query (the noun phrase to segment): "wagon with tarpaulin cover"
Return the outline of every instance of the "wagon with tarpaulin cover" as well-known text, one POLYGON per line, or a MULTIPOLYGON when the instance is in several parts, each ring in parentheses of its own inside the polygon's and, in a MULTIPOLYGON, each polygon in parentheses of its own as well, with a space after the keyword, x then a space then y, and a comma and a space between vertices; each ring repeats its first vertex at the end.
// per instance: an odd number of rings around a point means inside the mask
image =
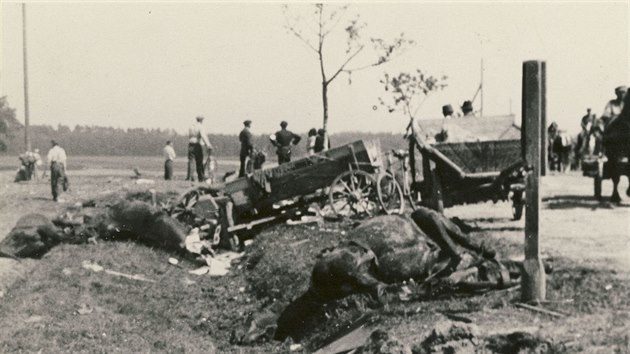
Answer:
MULTIPOLYGON (((525 201, 524 195, 525 187, 526 165, 522 158, 522 147, 519 130, 513 123, 514 116, 499 116, 497 117, 479 117, 452 119, 449 123, 452 127, 451 131, 467 133, 462 139, 448 139, 444 142, 428 144, 422 139, 421 132, 429 130, 432 122, 419 122, 420 129, 410 136, 410 155, 412 159, 417 146, 422 156, 422 182, 414 183, 422 204, 438 210, 455 205, 512 199, 512 214, 515 220, 521 219, 525 201)), ((439 131, 439 126, 435 129, 439 131)))
POLYGON ((171 209, 171 215, 186 224, 198 227, 221 246, 233 248, 239 242, 238 236, 259 225, 289 217, 302 212, 315 202, 328 213, 344 217, 359 218, 384 213, 402 212, 404 205, 401 189, 393 179, 382 179, 380 149, 380 144, 376 141, 367 143, 360 140, 313 155, 274 167, 255 171, 248 175, 229 182, 195 187, 182 194, 171 209), (392 188, 376 188, 379 181, 392 184, 392 188))

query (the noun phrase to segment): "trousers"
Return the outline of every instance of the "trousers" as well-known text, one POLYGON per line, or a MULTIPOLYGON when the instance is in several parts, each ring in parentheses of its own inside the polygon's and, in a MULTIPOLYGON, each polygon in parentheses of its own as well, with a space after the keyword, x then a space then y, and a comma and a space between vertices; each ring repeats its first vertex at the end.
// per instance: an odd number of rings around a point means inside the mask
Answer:
POLYGON ((188 148, 188 167, 187 180, 194 180, 194 170, 193 165, 195 165, 196 169, 197 176, 199 181, 205 181, 203 162, 203 150, 201 144, 197 143, 189 143, 188 148))

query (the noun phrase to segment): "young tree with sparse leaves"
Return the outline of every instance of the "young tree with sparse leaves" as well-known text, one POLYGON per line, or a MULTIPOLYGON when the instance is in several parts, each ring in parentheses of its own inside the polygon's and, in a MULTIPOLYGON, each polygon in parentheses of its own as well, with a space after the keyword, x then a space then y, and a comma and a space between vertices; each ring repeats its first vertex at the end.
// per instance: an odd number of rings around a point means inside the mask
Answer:
POLYGON ((361 22, 358 13, 352 16, 348 13, 349 5, 334 7, 328 4, 324 5, 320 3, 308 8, 312 10, 305 16, 298 15, 294 9, 284 4, 283 11, 285 22, 285 28, 312 50, 318 61, 322 80, 321 84, 323 107, 323 129, 327 130, 329 114, 328 97, 328 87, 342 73, 348 74, 384 64, 388 62, 414 42, 405 38, 403 33, 398 37, 389 42, 379 38, 363 39, 362 33, 367 23, 361 22), (345 52, 337 62, 333 62, 339 55, 330 55, 328 44, 331 35, 341 31, 345 32, 346 46, 345 52), (335 31, 344 19, 348 19, 345 25, 335 31), (366 50, 371 47, 374 53, 368 54, 366 50))
POLYGON ((401 112, 410 118, 410 122, 407 128, 409 135, 409 129, 413 127, 415 116, 422 105, 432 92, 441 90, 447 86, 446 81, 448 76, 443 76, 439 78, 425 73, 421 69, 416 69, 414 73, 402 72, 395 76, 391 76, 386 73, 380 83, 384 84, 384 89, 391 95, 385 99, 379 97, 380 104, 386 107, 390 113, 397 111, 401 112))

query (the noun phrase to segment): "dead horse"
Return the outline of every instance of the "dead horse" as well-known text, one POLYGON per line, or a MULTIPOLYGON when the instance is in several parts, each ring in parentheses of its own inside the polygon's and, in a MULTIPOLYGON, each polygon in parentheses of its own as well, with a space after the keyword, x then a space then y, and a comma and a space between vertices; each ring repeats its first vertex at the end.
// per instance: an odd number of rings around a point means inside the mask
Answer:
POLYGON ((481 280, 501 282, 506 273, 511 277, 519 277, 521 267, 515 262, 504 262, 506 266, 494 259, 495 251, 469 237, 453 222, 440 213, 427 208, 421 207, 411 214, 412 223, 407 217, 394 215, 373 218, 349 233, 346 240, 335 247, 323 250, 319 256, 312 272, 310 287, 306 292, 287 306, 278 319, 274 338, 281 341, 290 336, 295 340, 301 339, 309 322, 309 318, 317 313, 323 304, 355 293, 367 293, 380 300, 387 285, 413 279, 420 283, 431 277, 446 277, 454 271, 478 266, 481 280))

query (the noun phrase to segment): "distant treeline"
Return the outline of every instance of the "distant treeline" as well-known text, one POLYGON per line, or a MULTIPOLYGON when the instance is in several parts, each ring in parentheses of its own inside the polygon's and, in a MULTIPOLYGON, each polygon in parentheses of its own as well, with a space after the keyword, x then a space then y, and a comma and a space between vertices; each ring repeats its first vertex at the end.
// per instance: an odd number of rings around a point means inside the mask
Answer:
MULTIPOLYGON (((179 134, 173 130, 134 128, 126 129, 95 126, 85 126, 77 125, 74 129, 60 124, 57 128, 45 125, 31 126, 31 142, 32 148, 39 148, 41 153, 45 154, 50 147, 50 139, 56 139, 69 155, 94 156, 153 156, 160 155, 166 141, 171 140, 178 156, 185 156, 188 142, 187 136, 179 134)), ((330 140, 333 147, 361 139, 366 140, 379 139, 383 150, 406 147, 401 134, 346 132, 331 135, 330 140)), ((223 157, 234 157, 239 155, 240 144, 237 135, 210 134, 210 140, 214 147, 215 155, 223 157)), ((7 150, 4 154, 17 155, 25 151, 23 127, 19 128, 11 132, 7 142, 7 150)), ((269 134, 254 136, 254 145, 273 155, 274 149, 269 140, 269 134)), ((307 138, 306 133, 301 133, 302 140, 294 151, 297 156, 305 154, 307 138)))

